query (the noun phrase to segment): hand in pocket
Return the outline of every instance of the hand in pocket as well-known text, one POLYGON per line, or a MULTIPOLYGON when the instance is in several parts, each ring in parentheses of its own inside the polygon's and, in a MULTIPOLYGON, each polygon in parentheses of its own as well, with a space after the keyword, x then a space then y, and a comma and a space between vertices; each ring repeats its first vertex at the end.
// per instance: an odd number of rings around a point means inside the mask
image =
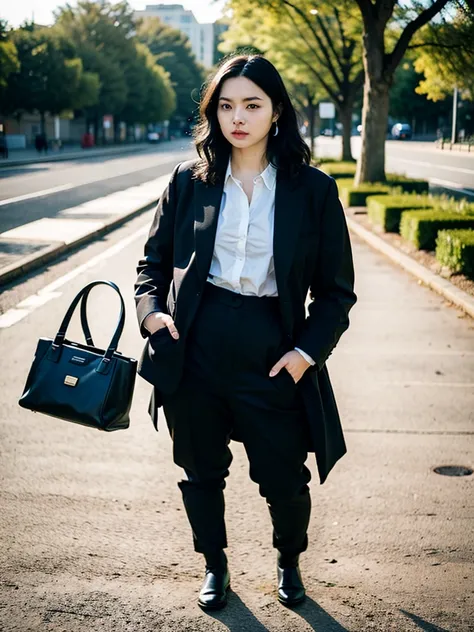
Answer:
POLYGON ((155 335, 162 330, 161 335, 168 333, 176 340, 179 338, 179 333, 171 316, 161 312, 153 312, 147 316, 143 324, 145 328, 150 332, 150 337, 155 335))

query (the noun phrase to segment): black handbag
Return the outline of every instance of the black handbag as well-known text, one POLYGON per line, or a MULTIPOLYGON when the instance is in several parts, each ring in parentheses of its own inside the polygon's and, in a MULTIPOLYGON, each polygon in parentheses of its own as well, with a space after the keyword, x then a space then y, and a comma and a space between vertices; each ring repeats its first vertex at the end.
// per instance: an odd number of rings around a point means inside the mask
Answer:
POLYGON ((39 338, 34 359, 28 375, 23 393, 19 401, 21 407, 75 423, 106 431, 125 429, 129 427, 129 413, 131 405, 136 375, 137 361, 122 355, 117 349, 118 343, 122 334, 125 321, 125 305, 119 289, 112 281, 98 280, 87 284, 75 297, 67 311, 54 340, 47 338, 39 338), (94 346, 87 320, 87 299, 92 288, 99 284, 103 284, 113 288, 119 295, 121 304, 119 320, 116 329, 109 346, 105 351, 94 346), (71 341, 65 338, 68 326, 79 301, 81 301, 81 322, 86 341, 86 345, 71 341))

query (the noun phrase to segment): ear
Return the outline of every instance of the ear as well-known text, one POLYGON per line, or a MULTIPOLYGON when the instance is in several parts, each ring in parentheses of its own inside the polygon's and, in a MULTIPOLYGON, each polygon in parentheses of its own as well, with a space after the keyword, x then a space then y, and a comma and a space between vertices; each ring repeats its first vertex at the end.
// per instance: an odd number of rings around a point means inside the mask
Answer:
POLYGON ((283 108, 282 104, 278 104, 276 108, 274 110, 274 115, 272 119, 272 123, 278 122, 277 121, 281 115, 283 110, 283 108))

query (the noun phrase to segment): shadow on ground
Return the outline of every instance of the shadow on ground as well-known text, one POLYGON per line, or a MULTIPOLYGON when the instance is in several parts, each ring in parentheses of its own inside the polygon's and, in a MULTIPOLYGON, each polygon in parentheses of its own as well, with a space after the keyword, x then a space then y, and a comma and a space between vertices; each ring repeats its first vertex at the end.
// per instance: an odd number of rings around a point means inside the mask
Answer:
POLYGON ((425 632, 450 632, 446 628, 442 628, 434 624, 429 623, 418 616, 402 609, 400 609, 400 613, 401 612, 415 623, 419 628, 425 632))
MULTIPOLYGON (((261 623, 249 609, 236 593, 233 592, 229 594, 229 600, 228 605, 224 610, 215 612, 208 612, 209 615, 218 620, 227 626, 230 632, 242 632, 243 629, 247 632, 268 632, 268 628, 261 623)), ((339 623, 313 600, 307 597, 304 603, 299 606, 292 609, 294 613, 299 615, 303 619, 315 630, 327 632, 349 632, 346 628, 339 623)))

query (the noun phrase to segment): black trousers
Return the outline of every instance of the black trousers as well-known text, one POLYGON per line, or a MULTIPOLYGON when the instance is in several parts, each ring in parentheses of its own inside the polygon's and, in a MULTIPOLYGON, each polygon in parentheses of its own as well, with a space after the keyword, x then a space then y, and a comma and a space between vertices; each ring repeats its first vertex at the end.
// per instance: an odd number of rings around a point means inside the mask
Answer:
POLYGON ((188 479, 179 483, 193 535, 195 550, 202 553, 212 553, 227 546, 224 516, 224 488, 232 458, 229 444, 231 439, 243 442, 249 461, 251 479, 258 484, 260 493, 267 501, 273 525, 273 546, 284 554, 293 555, 306 550, 311 503, 308 485, 310 473, 305 464, 309 439, 307 423, 298 386, 285 368, 274 378, 269 377, 270 368, 293 346, 283 333, 279 314, 277 298, 244 296, 207 283, 201 303, 187 341, 185 370, 177 391, 163 396, 163 409, 173 441, 174 462, 185 470, 188 479))

